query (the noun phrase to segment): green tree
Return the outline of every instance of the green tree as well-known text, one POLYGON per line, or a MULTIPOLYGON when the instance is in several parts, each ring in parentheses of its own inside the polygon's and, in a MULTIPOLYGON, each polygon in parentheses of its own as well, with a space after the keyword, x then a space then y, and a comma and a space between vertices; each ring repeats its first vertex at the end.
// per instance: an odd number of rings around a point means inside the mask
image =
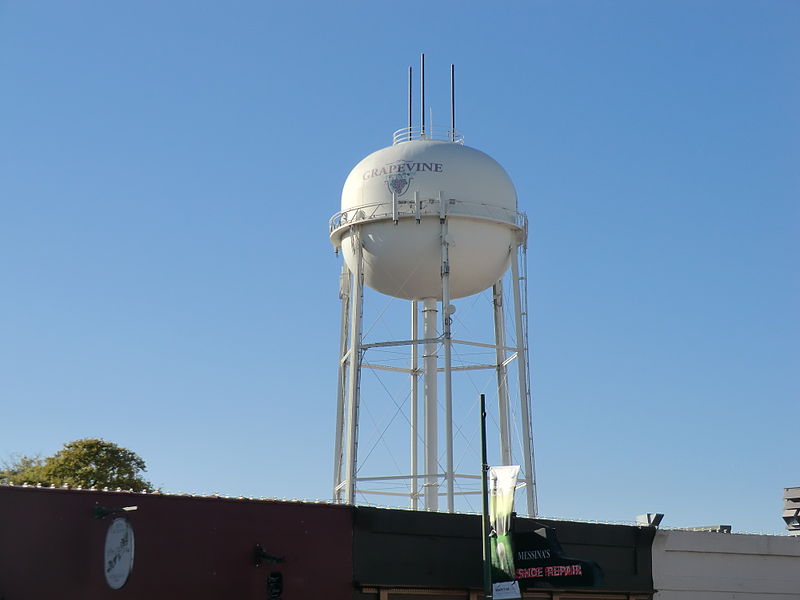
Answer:
POLYGON ((29 483, 34 484, 41 483, 45 483, 40 472, 44 462, 39 456, 30 457, 19 454, 12 454, 9 460, 4 461, 0 470, 0 483, 29 483))
POLYGON ((0 481, 16 484, 26 483, 91 488, 112 488, 131 489, 135 491, 149 491, 153 486, 141 476, 146 469, 145 461, 132 451, 101 439, 81 439, 64 444, 63 448, 54 455, 44 459, 17 456, 0 471, 0 481))

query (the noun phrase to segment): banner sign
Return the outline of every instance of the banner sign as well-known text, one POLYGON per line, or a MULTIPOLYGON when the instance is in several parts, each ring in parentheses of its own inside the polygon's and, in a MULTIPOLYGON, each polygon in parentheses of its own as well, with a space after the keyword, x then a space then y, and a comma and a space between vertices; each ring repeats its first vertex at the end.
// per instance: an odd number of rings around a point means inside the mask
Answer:
POLYGON ((106 582, 111 589, 119 589, 124 586, 133 568, 134 552, 134 533, 131 524, 124 518, 116 518, 111 523, 106 533, 104 552, 104 570, 106 582))
POLYGON ((519 588, 515 581, 514 549, 512 541, 511 523, 515 490, 520 466, 498 466, 489 468, 488 479, 489 511, 491 550, 492 578, 495 599, 520 598, 519 588))
POLYGON ((596 563, 572 558, 565 556, 556 536, 555 528, 543 527, 531 533, 519 533, 514 536, 515 550, 515 576, 522 588, 533 587, 539 582, 559 587, 578 587, 598 585, 602 582, 602 571, 596 563))

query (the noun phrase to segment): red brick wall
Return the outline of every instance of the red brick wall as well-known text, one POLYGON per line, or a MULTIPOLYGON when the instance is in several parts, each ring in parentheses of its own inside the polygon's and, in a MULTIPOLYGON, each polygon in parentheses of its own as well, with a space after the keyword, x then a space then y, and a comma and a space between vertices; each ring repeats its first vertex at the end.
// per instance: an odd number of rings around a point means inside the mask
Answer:
POLYGON ((320 504, 158 495, 0 486, 0 600, 19 600, 57 598, 61 600, 127 599, 267 600, 267 576, 275 570, 283 574, 283 600, 319 598, 342 600, 353 598, 352 515, 351 507, 320 504), (124 587, 113 591, 105 582, 103 567, 105 534, 114 516, 99 520, 91 515, 94 505, 109 507, 138 506, 138 510, 124 514, 132 525, 136 542, 133 571, 124 587), (252 555, 256 543, 261 544, 269 554, 286 557, 284 563, 267 563, 255 568, 252 555))

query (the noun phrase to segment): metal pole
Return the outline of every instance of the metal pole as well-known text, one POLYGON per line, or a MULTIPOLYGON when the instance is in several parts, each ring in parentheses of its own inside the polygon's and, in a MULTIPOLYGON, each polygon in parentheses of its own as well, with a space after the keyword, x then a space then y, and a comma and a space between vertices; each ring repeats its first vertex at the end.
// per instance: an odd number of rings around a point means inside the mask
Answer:
POLYGON ((483 578, 484 596, 486 600, 492 600, 491 569, 491 561, 489 511, 488 484, 488 472, 489 468, 487 456, 486 423, 485 394, 480 394, 480 400, 481 426, 482 472, 482 537, 483 578))
POLYGON ((333 492, 333 502, 341 502, 342 492, 340 486, 342 479, 344 420, 346 400, 346 390, 348 359, 348 337, 349 323, 348 319, 350 291, 351 284, 350 273, 345 263, 343 264, 340 279, 340 287, 339 294, 341 302, 340 343, 337 389, 337 409, 335 439, 333 492))
POLYGON ((409 66, 408 73, 408 139, 411 140, 412 138, 412 73, 412 68, 413 67, 409 66))
POLYGON ((533 452, 527 378, 527 351, 523 327, 523 315, 520 286, 525 284, 520 280, 518 257, 519 247, 512 251, 511 261, 515 319, 518 378, 522 426, 522 437, 524 461, 528 517, 536 517, 535 480, 533 470, 533 452))
MULTIPOLYGON (((453 513, 454 509, 453 421, 452 398, 452 343, 451 338, 452 308, 450 304, 449 271, 449 247, 448 224, 445 208, 440 213, 446 215, 440 220, 441 226, 441 270, 442 292, 442 323, 444 354, 444 376, 446 447, 446 472, 448 512, 453 513)), ((439 202, 446 206, 443 193, 439 191, 439 202)))
MULTIPOLYGON (((438 365, 437 342, 430 342, 425 344, 423 356, 424 371, 425 439, 424 457, 425 463, 425 509, 431 511, 438 511, 438 421, 437 417, 438 407, 437 391, 438 365)), ((425 339, 436 339, 437 301, 433 298, 426 298, 423 302, 423 335, 425 339)))
POLYGON ((451 141, 455 142, 456 137, 455 122, 455 73, 454 64, 451 64, 450 69, 450 78, 451 100, 451 141))
MULTIPOLYGON (((411 457, 411 509, 418 510, 419 489, 418 480, 418 434, 419 374, 419 345, 414 342, 411 346, 411 413, 410 417, 411 425, 411 437, 410 441, 411 457)), ((419 332, 419 302, 415 300, 411 302, 411 341, 417 341, 419 332)))
POLYGON ((505 347, 505 322, 503 306, 503 289, 502 280, 498 280, 493 289, 494 326, 496 350, 496 369, 498 392, 498 410, 500 430, 501 460, 503 465, 512 465, 512 459, 509 418, 509 397, 507 375, 507 369, 505 365, 506 356, 505 347))
POLYGON ((363 250, 360 238, 360 229, 355 227, 350 242, 354 245, 355 253, 355 269, 351 277, 352 284, 350 298, 350 349, 348 381, 347 433, 345 495, 345 501, 349 504, 355 504, 357 461, 357 447, 361 360, 362 348, 361 349, 363 290, 363 276, 362 272, 363 250))
POLYGON ((421 84, 420 82, 421 88, 421 137, 425 138, 425 57, 424 53, 421 53, 421 84))

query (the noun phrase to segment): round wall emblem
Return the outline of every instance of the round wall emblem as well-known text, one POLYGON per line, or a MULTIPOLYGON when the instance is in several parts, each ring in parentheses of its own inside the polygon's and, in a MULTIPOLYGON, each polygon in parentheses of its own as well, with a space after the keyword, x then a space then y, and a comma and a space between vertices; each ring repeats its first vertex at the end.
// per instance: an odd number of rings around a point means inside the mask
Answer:
POLYGON ((134 535, 132 527, 125 518, 116 518, 109 527, 106 535, 104 557, 104 568, 105 578, 109 586, 113 589, 120 589, 126 582, 133 567, 134 553, 134 535))

